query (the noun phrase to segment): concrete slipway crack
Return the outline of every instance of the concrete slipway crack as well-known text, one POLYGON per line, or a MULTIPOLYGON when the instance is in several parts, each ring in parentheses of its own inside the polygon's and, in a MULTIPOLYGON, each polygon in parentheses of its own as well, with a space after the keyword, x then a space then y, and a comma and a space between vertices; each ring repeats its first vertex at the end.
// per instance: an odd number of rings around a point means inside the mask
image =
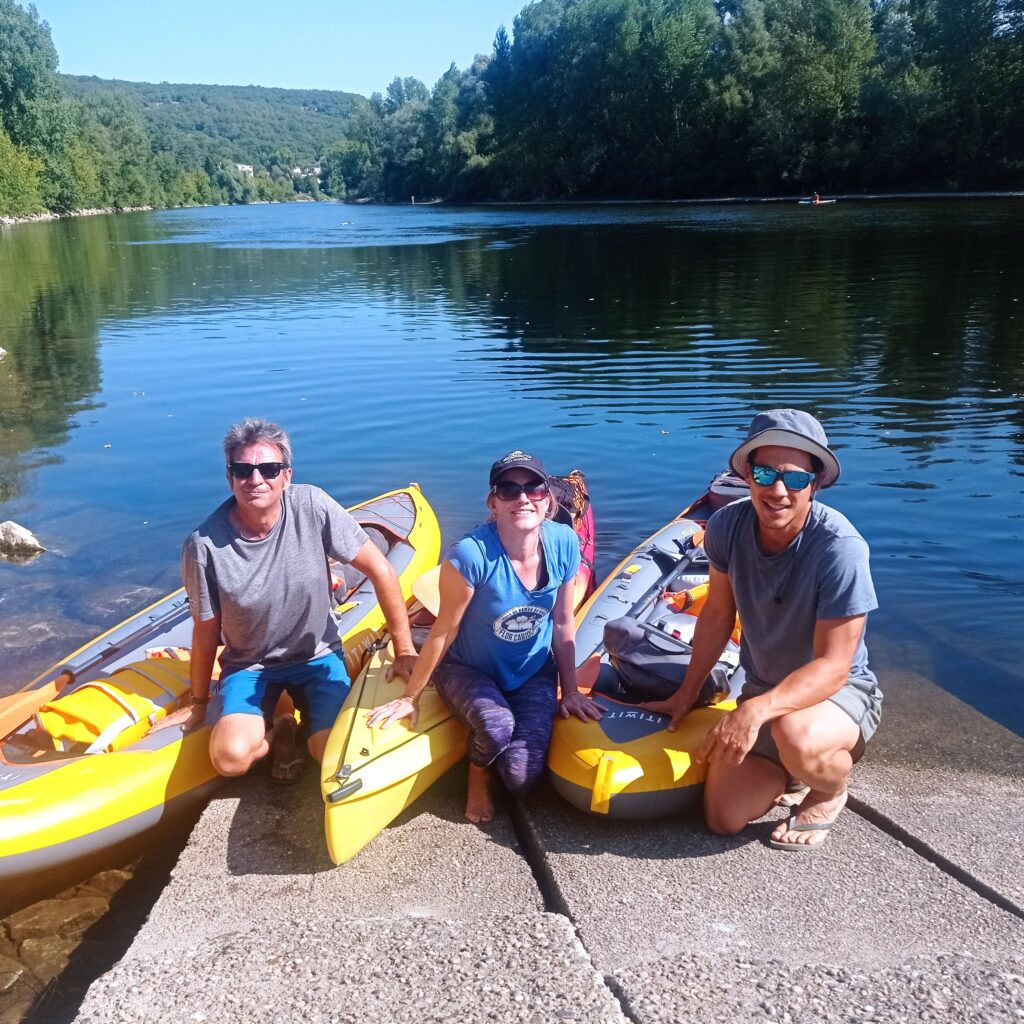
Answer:
POLYGON ((640 1024, 640 1019, 615 976, 599 973, 585 944, 568 905, 552 872, 537 835, 518 799, 510 798, 508 802, 513 828, 525 859, 531 870, 543 899, 546 912, 565 917, 569 921, 580 947, 596 972, 600 974, 605 985, 617 1002, 624 1016, 635 1024, 640 1024))
POLYGON ((923 840, 911 833, 885 814, 850 793, 847 807, 884 832, 995 906, 1024 920, 1024 907, 1007 897, 967 870, 946 857, 923 840))

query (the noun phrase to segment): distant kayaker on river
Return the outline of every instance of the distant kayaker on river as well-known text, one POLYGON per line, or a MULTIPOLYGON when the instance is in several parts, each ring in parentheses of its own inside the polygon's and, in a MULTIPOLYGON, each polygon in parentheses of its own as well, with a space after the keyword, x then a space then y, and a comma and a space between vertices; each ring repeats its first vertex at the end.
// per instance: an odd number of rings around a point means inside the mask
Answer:
POLYGON ((750 483, 751 497, 725 506, 708 521, 704 543, 710 566, 710 590, 693 639, 693 657, 680 688, 670 700, 643 705, 671 715, 670 730, 694 707, 700 687, 726 646, 739 612, 743 630, 740 660, 747 676, 738 707, 712 728, 697 756, 707 765, 704 805, 708 828, 721 835, 736 834, 802 783, 809 788, 789 819, 774 829, 771 846, 803 852, 823 843, 846 803, 849 772, 879 724, 882 694, 869 667, 863 638, 867 613, 878 607, 869 569, 868 545, 844 516, 815 500, 817 492, 836 483, 841 469, 820 423, 805 411, 777 408, 754 417, 745 441, 731 454, 730 466, 750 483))
POLYGON ((292 483, 292 451, 288 435, 279 425, 251 417, 231 427, 223 441, 231 496, 185 540, 182 552, 182 573, 194 620, 190 665, 190 703, 161 722, 156 728, 185 724, 186 729, 198 726, 205 718, 218 646, 223 642, 219 691, 224 708, 211 733, 210 754, 215 769, 224 776, 241 775, 273 749, 272 779, 283 783, 296 782, 306 758, 296 746, 298 725, 291 714, 272 719, 280 693, 287 691, 302 715, 301 731, 312 757, 321 761, 329 732, 350 688, 334 607, 329 556, 350 566, 372 582, 396 647, 395 673, 408 678, 416 661, 404 599, 393 568, 381 550, 341 505, 318 487, 292 483))
POLYGON ((405 717, 416 718, 418 697, 429 682, 468 729, 469 781, 465 816, 472 822, 487 822, 493 817, 492 770, 496 770, 510 793, 521 794, 530 789, 544 773, 555 713, 599 719, 600 708, 576 689, 574 591, 580 560, 579 536, 570 527, 550 521, 557 508, 542 461, 518 449, 495 461, 490 470, 487 502, 492 518, 453 544, 440 568, 438 615, 402 696, 372 710, 366 717, 370 726, 384 728, 405 717), (560 706, 556 696, 559 683, 562 693, 560 706))

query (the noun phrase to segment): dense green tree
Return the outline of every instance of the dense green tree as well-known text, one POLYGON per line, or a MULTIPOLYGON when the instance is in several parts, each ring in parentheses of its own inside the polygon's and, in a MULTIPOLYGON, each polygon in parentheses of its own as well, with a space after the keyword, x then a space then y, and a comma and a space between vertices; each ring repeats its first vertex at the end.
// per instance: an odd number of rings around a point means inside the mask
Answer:
POLYGON ((837 188, 855 163, 859 144, 861 88, 874 59, 875 42, 871 26, 871 11, 867 0, 742 0, 725 29, 723 71, 718 96, 734 157, 741 158, 747 181, 752 175, 760 188, 837 188))
POLYGON ((41 20, 34 5, 23 8, 12 0, 0 0, 0 125, 15 144, 32 147, 44 141, 46 107, 60 99, 61 93, 57 53, 52 41, 48 24, 41 20))
POLYGON ((47 23, 41 20, 33 4, 23 8, 10 0, 0 0, 0 125, 15 144, 23 147, 44 164, 39 183, 43 200, 48 207, 66 209, 73 205, 73 180, 71 172, 69 147, 72 141, 72 113, 65 99, 57 70, 58 58, 47 23))
POLYGON ((861 161, 871 168, 874 187, 919 186, 934 179, 935 169, 931 151, 932 139, 941 126, 936 123, 937 113, 936 74, 925 63, 920 30, 913 17, 909 0, 888 0, 876 9, 876 65, 865 82, 862 97, 866 134, 861 161))
POLYGON ((383 133, 379 151, 381 160, 380 186, 386 197, 408 202, 412 197, 433 198, 436 179, 428 165, 424 145, 424 114, 426 110, 426 100, 408 101, 388 116, 383 123, 383 133))
POLYGON ((491 197, 495 195, 494 180, 490 169, 495 153, 495 120, 490 108, 487 83, 485 78, 491 59, 484 55, 478 55, 469 69, 461 74, 455 102, 458 114, 456 133, 449 143, 455 176, 445 184, 444 194, 463 200, 491 197))
POLYGON ((44 208, 39 179, 43 164, 32 157, 23 149, 15 145, 5 131, 0 127, 0 216, 15 216, 41 212, 44 208))
POLYGON ((413 103, 425 103, 429 95, 427 87, 419 80, 413 77, 395 77, 387 88, 381 111, 385 114, 393 114, 408 104, 413 103))
POLYGON ((102 190, 102 202, 95 205, 126 207, 136 207, 162 202, 162 180, 171 177, 165 160, 161 174, 153 153, 147 128, 137 107, 124 96, 94 96, 80 106, 80 140, 92 153, 102 190))
POLYGON ((334 198, 341 199, 363 195, 368 182, 374 182, 375 171, 373 157, 370 147, 364 142, 347 139, 342 139, 330 146, 321 161, 321 186, 324 192, 334 198))

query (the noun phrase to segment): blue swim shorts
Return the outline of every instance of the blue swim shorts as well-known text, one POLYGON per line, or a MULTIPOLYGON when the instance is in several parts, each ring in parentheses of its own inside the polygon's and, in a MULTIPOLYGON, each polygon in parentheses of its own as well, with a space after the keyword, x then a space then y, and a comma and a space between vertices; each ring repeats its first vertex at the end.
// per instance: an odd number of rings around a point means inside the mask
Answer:
POLYGON ((332 727, 351 687, 343 657, 334 651, 307 662, 288 666, 267 667, 255 670, 227 667, 222 671, 219 689, 223 702, 223 715, 240 713, 263 716, 269 726, 281 692, 288 692, 300 713, 302 720, 309 723, 310 735, 332 727))

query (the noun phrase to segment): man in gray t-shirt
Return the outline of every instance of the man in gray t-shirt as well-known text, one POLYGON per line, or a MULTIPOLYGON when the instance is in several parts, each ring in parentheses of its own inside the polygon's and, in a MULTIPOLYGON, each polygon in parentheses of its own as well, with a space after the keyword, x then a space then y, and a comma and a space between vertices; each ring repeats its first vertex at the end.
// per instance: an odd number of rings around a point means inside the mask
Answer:
POLYGON ((755 416, 745 441, 732 455, 729 465, 749 482, 752 496, 724 507, 708 521, 704 543, 710 565, 710 590, 694 636, 692 660, 678 692, 669 700, 644 706, 671 714, 670 730, 694 707, 701 685, 726 646, 738 612, 742 626, 741 663, 747 677, 737 710, 722 718, 709 734, 697 757, 706 764, 705 813, 709 827, 718 834, 735 834, 783 798, 798 779, 808 790, 790 818, 775 829, 770 844, 784 850, 807 851, 824 842, 847 799, 847 777, 879 723, 882 694, 868 665, 863 636, 867 613, 878 607, 869 570, 867 544, 843 515, 815 500, 817 492, 838 480, 840 466, 817 419, 800 410, 776 409, 755 416))
POLYGON ((165 719, 160 728, 182 723, 192 729, 204 720, 218 646, 223 642, 220 682, 222 712, 211 733, 210 754, 214 766, 222 775, 241 775, 273 749, 272 778, 280 782, 296 781, 304 759, 295 749, 296 718, 284 715, 267 727, 280 692, 289 691, 308 726, 308 752, 320 762, 329 732, 349 690, 328 559, 333 558, 352 567, 372 582, 392 635, 397 656, 393 671, 407 677, 416 659, 400 584, 390 562, 343 507, 319 488, 292 483, 290 440, 282 428, 266 420, 247 419, 229 429, 224 442, 230 497, 184 541, 181 571, 193 616, 190 705, 165 719))

